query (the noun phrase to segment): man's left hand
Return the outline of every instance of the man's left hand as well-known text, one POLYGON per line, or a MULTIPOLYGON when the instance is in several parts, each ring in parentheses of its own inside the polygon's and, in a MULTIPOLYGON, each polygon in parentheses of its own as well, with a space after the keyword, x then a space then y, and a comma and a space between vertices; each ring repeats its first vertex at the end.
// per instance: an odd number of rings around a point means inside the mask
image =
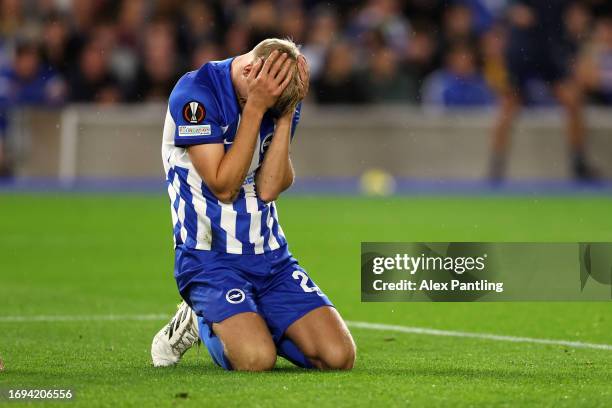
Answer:
MULTIPOLYGON (((300 54, 297 59, 298 74, 299 88, 299 101, 302 101, 307 94, 309 89, 309 80, 310 76, 309 67, 305 57, 300 54)), ((286 121, 290 123, 292 119, 295 112, 295 105, 293 108, 288 110, 285 114, 278 118, 277 121, 286 121)))
POLYGON ((298 72, 299 76, 300 90, 300 100, 303 100, 306 96, 308 92, 309 88, 309 80, 310 76, 309 67, 305 57, 300 54, 297 59, 298 72))

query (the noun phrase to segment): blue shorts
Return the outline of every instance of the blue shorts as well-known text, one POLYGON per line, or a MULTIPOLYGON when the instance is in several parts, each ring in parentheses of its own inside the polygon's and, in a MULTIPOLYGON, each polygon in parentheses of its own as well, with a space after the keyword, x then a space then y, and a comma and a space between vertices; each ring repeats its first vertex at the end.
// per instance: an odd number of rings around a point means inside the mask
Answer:
POLYGON ((547 43, 527 38, 523 38, 515 41, 509 45, 506 51, 506 64, 511 85, 523 94, 527 91, 528 84, 531 80, 540 79, 544 81, 547 85, 556 84, 568 78, 571 55, 568 51, 559 46, 555 47, 547 43))
POLYGON ((266 321, 275 343, 279 342, 287 328, 294 322, 309 312, 321 306, 333 306, 329 299, 315 284, 285 246, 263 254, 246 254, 242 255, 200 250, 177 248, 175 256, 175 278, 182 297, 201 318, 210 326, 239 313, 252 312, 258 313, 266 321))

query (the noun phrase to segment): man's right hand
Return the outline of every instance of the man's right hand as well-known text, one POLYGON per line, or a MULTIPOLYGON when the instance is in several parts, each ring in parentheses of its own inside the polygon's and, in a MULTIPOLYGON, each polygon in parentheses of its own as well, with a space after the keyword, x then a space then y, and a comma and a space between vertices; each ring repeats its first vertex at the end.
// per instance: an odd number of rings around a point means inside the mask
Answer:
POLYGON ((295 70, 291 69, 293 62, 287 55, 276 50, 269 55, 264 64, 262 59, 258 59, 254 64, 247 78, 247 99, 246 104, 254 108, 263 113, 274 105, 277 100, 291 80, 295 70))

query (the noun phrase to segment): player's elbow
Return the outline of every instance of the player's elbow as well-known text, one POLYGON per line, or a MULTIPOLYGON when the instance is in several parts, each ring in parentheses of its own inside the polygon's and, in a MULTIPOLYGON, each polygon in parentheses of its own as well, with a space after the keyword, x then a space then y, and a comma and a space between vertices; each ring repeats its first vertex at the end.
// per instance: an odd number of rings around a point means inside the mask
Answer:
POLYGON ((225 204, 232 204, 235 200, 237 196, 238 195, 234 192, 229 190, 216 190, 218 191, 213 191, 213 193, 217 199, 221 202, 225 204))
POLYGON ((280 194, 280 191, 276 191, 271 189, 262 189, 264 190, 258 192, 259 198, 263 201, 267 203, 267 202, 271 202, 276 200, 280 194))
POLYGON ((225 194, 221 194, 223 195, 217 196, 218 200, 224 204, 231 204, 235 201, 235 197, 231 195, 225 194))
POLYGON ((293 177, 285 179, 280 185, 276 186, 264 186, 258 189, 257 193, 260 199, 265 202, 270 202, 275 201, 279 197, 281 193, 289 188, 293 183, 293 177))

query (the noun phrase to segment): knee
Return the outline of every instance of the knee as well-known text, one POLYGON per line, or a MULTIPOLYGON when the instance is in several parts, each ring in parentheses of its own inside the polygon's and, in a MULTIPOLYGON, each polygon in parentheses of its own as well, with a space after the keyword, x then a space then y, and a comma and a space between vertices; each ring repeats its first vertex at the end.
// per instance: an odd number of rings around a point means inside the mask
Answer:
POLYGON ((239 371, 254 371, 252 372, 267 371, 273 369, 276 362, 276 350, 272 348, 264 347, 252 350, 245 350, 240 357, 233 359, 232 364, 233 369, 239 371))
POLYGON ((331 370, 350 370, 353 368, 356 356, 356 348, 352 339, 347 339, 346 341, 328 345, 321 350, 317 359, 321 362, 321 368, 331 370))

